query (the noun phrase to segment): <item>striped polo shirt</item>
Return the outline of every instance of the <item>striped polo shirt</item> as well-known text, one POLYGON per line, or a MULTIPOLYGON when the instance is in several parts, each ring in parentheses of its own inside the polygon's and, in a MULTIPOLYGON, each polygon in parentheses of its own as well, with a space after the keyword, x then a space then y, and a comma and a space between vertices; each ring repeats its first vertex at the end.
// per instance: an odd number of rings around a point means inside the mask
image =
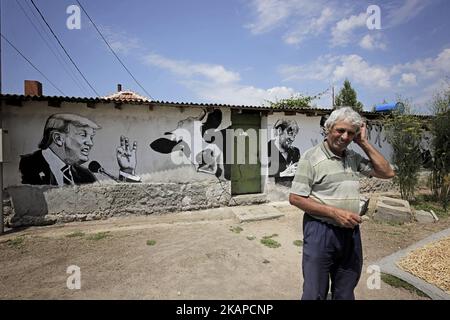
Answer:
MULTIPOLYGON (((304 153, 298 163, 296 174, 292 183, 291 193, 306 197, 310 197, 320 203, 347 210, 355 213, 359 213, 360 198, 359 187, 359 174, 369 176, 373 168, 372 164, 369 160, 352 150, 346 149, 343 157, 336 156, 329 148, 328 143, 324 141, 304 153)), ((334 225, 337 225, 335 221, 330 218, 309 214, 315 218, 334 225)))

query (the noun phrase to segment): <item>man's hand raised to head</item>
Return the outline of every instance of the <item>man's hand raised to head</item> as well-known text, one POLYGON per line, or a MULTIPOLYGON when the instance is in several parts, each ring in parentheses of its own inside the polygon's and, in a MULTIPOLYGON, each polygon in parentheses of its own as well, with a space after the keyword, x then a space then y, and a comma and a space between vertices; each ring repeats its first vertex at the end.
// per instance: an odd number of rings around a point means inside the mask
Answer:
POLYGON ((368 142, 368 138, 367 129, 366 123, 363 123, 360 128, 360 130, 358 134, 355 137, 353 141, 360 146, 363 144, 368 142))

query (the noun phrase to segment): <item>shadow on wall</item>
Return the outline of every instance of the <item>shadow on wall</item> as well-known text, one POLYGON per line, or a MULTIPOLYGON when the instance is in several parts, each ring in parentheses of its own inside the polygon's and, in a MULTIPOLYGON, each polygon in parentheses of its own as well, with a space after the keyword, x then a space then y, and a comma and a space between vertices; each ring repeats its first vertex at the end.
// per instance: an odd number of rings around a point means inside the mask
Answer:
POLYGON ((45 192, 56 187, 50 186, 13 186, 6 189, 11 198, 12 212, 14 213, 10 219, 9 224, 12 227, 17 227, 27 225, 47 225, 55 223, 57 220, 48 216, 48 208, 45 196, 45 192))

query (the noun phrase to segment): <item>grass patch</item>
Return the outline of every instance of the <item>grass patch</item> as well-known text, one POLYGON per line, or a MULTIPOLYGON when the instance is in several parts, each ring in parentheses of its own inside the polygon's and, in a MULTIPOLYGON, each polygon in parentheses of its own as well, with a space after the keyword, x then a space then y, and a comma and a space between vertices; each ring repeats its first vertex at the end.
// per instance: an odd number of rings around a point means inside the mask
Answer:
POLYGON ((77 237, 82 237, 86 234, 85 233, 80 231, 76 231, 72 233, 71 233, 65 236, 70 238, 77 237))
POLYGON ((230 231, 234 232, 232 233, 236 233, 238 234, 243 231, 243 228, 239 227, 241 226, 237 226, 235 227, 230 227, 230 231))
POLYGON ((22 236, 20 236, 13 239, 7 241, 7 243, 10 247, 19 248, 23 246, 25 238, 22 236))
POLYGON ((299 247, 303 245, 303 241, 301 240, 295 240, 294 242, 293 240, 293 244, 296 246, 300 246, 299 247))
POLYGON ((99 232, 90 236, 86 239, 91 240, 97 241, 105 238, 109 236, 110 235, 109 233, 111 232, 107 231, 105 232, 99 232))
POLYGON ((147 240, 146 244, 149 246, 152 246, 156 244, 156 241, 154 240, 147 240))
POLYGON ((247 239, 250 240, 254 240, 257 238, 254 236, 247 236, 247 239))
POLYGON ((406 282, 401 279, 391 275, 383 273, 381 273, 381 280, 387 284, 393 287, 398 288, 402 288, 407 290, 418 295, 418 296, 430 298, 430 297, 423 292, 412 285, 406 282))
POLYGON ((440 203, 435 201, 432 197, 431 195, 418 195, 415 201, 411 201, 410 204, 414 209, 419 210, 429 211, 433 210, 436 215, 440 218, 444 218, 449 216, 450 212, 445 210, 440 203))
POLYGON ((273 234, 269 236, 263 236, 263 239, 269 239, 275 237, 279 236, 277 235, 279 234, 273 234))
POLYGON ((270 248, 277 248, 281 246, 281 244, 275 240, 271 239, 274 237, 278 236, 278 234, 273 234, 270 236, 263 236, 263 237, 260 242, 264 245, 270 248))

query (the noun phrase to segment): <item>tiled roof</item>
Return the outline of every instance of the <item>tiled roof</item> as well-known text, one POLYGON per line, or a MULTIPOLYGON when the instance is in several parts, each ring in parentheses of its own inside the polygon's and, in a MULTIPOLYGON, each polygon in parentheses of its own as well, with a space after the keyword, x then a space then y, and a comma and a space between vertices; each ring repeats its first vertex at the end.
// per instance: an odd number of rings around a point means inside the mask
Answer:
POLYGON ((244 109, 282 111, 310 111, 327 113, 331 110, 316 108, 312 109, 306 108, 294 108, 290 107, 282 108, 274 108, 267 106, 237 105, 210 103, 177 102, 160 101, 154 100, 149 100, 145 97, 134 94, 129 95, 125 94, 124 96, 123 92, 128 93, 128 91, 122 91, 115 94, 99 98, 83 97, 53 96, 37 96, 9 94, 2 94, 1 96, 2 100, 39 101, 68 102, 91 103, 126 103, 133 104, 156 105, 164 105, 178 107, 222 107, 234 109, 244 109))
POLYGON ((125 90, 117 92, 116 92, 110 95, 101 98, 106 99, 108 99, 126 101, 141 101, 150 102, 151 100, 134 92, 130 90, 125 90))
MULTIPOLYGON (((309 115, 321 115, 328 114, 332 111, 331 108, 313 108, 279 107, 275 108, 268 106, 218 104, 213 103, 174 102, 150 100, 144 97, 134 93, 130 95, 122 93, 127 93, 130 91, 122 91, 115 94, 99 98, 79 97, 57 96, 36 96, 9 94, 2 94, 0 99, 7 101, 46 101, 59 103, 62 102, 69 102, 93 104, 100 103, 131 104, 155 106, 155 105, 164 106, 179 107, 226 108, 242 110, 256 110, 272 112, 296 112, 309 115)), ((382 114, 375 112, 363 112, 362 114, 369 119, 380 118, 382 114)), ((429 115, 417 115, 421 118, 429 118, 429 115)))

